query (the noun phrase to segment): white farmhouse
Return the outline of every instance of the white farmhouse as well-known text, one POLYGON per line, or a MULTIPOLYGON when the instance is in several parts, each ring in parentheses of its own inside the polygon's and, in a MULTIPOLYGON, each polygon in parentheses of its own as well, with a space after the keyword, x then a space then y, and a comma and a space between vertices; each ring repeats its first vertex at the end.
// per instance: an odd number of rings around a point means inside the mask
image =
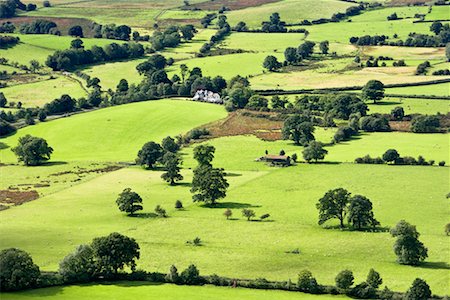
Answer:
POLYGON ((208 102, 210 103, 223 104, 223 101, 218 93, 215 93, 211 91, 205 90, 198 90, 195 94, 192 99, 194 101, 208 102))

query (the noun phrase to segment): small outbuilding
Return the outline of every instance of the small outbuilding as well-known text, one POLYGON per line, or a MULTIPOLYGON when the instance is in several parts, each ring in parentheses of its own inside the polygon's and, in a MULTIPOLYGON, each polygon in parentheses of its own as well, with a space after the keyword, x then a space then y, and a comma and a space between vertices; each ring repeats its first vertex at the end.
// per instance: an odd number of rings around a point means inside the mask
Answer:
POLYGON ((193 97, 192 100, 195 101, 208 102, 210 103, 223 104, 223 101, 220 95, 211 91, 205 90, 197 90, 197 91, 193 97))

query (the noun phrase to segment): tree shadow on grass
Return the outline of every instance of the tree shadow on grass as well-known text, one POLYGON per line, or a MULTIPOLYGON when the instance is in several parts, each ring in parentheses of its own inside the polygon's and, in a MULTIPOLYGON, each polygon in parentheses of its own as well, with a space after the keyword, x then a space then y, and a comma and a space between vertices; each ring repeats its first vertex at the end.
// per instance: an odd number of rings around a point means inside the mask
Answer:
POLYGON ((6 149, 11 147, 6 144, 2 142, 0 142, 0 150, 6 149))
POLYGON ((342 162, 332 161, 317 161, 319 162, 314 162, 306 163, 304 164, 313 165, 335 165, 342 164, 342 162))
POLYGON ((403 103, 396 101, 380 101, 373 104, 373 103, 370 105, 377 106, 389 106, 396 105, 400 105, 403 103))
POLYGON ((51 167, 49 166, 65 165, 69 163, 62 161, 46 161, 48 162, 44 162, 38 166, 42 166, 46 167, 48 166, 51 167))
POLYGON ((226 208, 230 209, 234 209, 253 208, 257 208, 262 206, 259 206, 246 203, 226 202, 222 202, 224 203, 217 203, 213 205, 211 204, 205 204, 201 205, 201 207, 219 209, 226 209, 226 208))
POLYGON ((450 270, 450 266, 448 263, 444 262, 423 262, 418 266, 419 268, 432 269, 439 269, 450 270))
POLYGON ((137 213, 133 215, 129 215, 129 217, 136 218, 155 218, 159 216, 155 213, 137 213))
POLYGON ((352 232, 369 232, 374 233, 385 232, 389 232, 390 228, 389 227, 385 227, 367 228, 357 229, 353 227, 349 226, 345 226, 344 228, 340 228, 340 226, 338 225, 327 225, 322 227, 325 229, 336 230, 338 230, 352 232))
POLYGON ((243 175, 241 174, 235 173, 231 173, 227 172, 225 174, 226 177, 239 177, 243 175))
POLYGON ((174 186, 190 187, 192 187, 192 183, 188 182, 177 182, 174 186))

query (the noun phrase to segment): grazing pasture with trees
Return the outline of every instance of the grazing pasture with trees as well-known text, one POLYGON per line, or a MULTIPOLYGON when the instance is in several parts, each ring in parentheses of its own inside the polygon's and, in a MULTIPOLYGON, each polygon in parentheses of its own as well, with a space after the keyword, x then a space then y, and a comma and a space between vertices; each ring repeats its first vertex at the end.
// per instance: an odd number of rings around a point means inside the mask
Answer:
POLYGON ((54 1, 8 0, 0 3, 0 244, 0 299, 103 299, 107 298, 210 299, 446 299, 450 294, 448 282, 449 263, 449 175, 450 85, 448 0, 423 3, 413 0, 372 1, 332 0, 170 0, 54 1))

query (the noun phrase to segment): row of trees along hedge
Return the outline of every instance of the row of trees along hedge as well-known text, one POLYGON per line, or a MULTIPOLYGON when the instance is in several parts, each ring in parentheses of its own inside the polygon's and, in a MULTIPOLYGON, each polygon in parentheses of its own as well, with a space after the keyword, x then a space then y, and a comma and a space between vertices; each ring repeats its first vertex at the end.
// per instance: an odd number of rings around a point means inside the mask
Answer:
MULTIPOLYGON (((368 155, 355 159, 355 163, 360 164, 380 164, 391 163, 395 165, 419 165, 430 166, 434 165, 435 161, 433 160, 427 161, 423 156, 419 155, 417 159, 409 156, 401 157, 397 150, 393 149, 389 149, 380 157, 373 158, 368 155)), ((445 166, 445 161, 439 162, 439 166, 445 166)))
POLYGON ((26 5, 19 0, 8 0, 0 2, 0 18, 11 18, 15 16, 16 14, 16 9, 24 11, 31 11, 36 10, 37 6, 35 4, 31 3, 30 3, 26 5))
POLYGON ((37 19, 30 23, 23 23, 20 27, 19 31, 23 34, 53 34, 60 35, 60 33, 55 22, 43 19, 37 19))
POLYGON ((388 45, 395 46, 418 47, 445 47, 450 41, 450 24, 443 24, 439 22, 435 22, 431 25, 430 30, 436 35, 432 35, 413 33, 409 33, 408 37, 404 40, 400 40, 396 41, 388 42, 389 37, 385 35, 377 35, 373 36, 367 35, 359 37, 350 37, 350 44, 363 45, 388 45))
POLYGON ((121 44, 113 43, 103 46, 105 47, 94 46, 89 50, 85 50, 81 39, 77 39, 72 41, 70 49, 57 51, 46 59, 46 65, 55 71, 60 70, 72 70, 81 65, 89 64, 107 61, 112 61, 131 58, 135 58, 143 56, 145 52, 143 47, 141 44, 132 42, 121 44))
POLYGON ((200 56, 205 54, 209 52, 214 45, 221 41, 227 36, 230 34, 231 28, 227 21, 227 17, 225 15, 221 14, 218 18, 217 25, 219 29, 210 39, 209 43, 204 43, 200 49, 200 56))
POLYGON ((312 25, 323 24, 333 22, 339 22, 348 18, 349 17, 353 16, 358 15, 363 11, 368 8, 373 8, 381 5, 377 3, 370 4, 364 3, 359 4, 361 5, 348 7, 344 13, 339 12, 334 14, 333 14, 331 18, 322 18, 310 21, 308 20, 304 20, 301 22, 297 24, 289 24, 289 26, 300 25, 307 26, 312 25))
MULTIPOLYGON (((373 269, 370 270, 365 281, 354 286, 354 276, 352 271, 344 270, 338 273, 335 278, 335 286, 320 285, 309 270, 303 270, 299 273, 297 282, 287 281, 269 281, 264 278, 259 278, 254 280, 242 279, 232 279, 214 274, 210 276, 202 276, 196 266, 192 264, 180 273, 175 265, 171 266, 167 274, 146 272, 141 270, 136 270, 136 264, 140 257, 140 247, 135 239, 116 233, 112 233, 107 236, 94 238, 90 244, 79 245, 59 263, 59 269, 57 273, 47 273, 41 272, 28 253, 22 250, 14 248, 5 249, 0 252, 0 291, 4 292, 69 284, 93 282, 101 280, 115 280, 144 281, 166 283, 181 285, 200 285, 209 284, 217 286, 228 286, 259 289, 272 289, 290 291, 297 291, 312 294, 346 294, 352 297, 370 299, 402 299, 411 300, 440 299, 433 296, 429 286, 424 280, 416 278, 405 294, 395 293, 386 287, 382 290, 378 290, 383 281, 380 274, 373 269), (131 273, 122 272, 127 268, 131 269, 131 273)), ((414 239, 418 234, 413 227, 405 222, 397 225, 393 233, 399 239, 414 239)))
POLYGON ((19 43, 20 39, 19 37, 9 36, 0 36, 0 48, 5 48, 13 46, 19 43))
POLYGON ((3 23, 0 26, 0 33, 12 33, 14 32, 16 28, 13 23, 12 23, 8 21, 3 23))

